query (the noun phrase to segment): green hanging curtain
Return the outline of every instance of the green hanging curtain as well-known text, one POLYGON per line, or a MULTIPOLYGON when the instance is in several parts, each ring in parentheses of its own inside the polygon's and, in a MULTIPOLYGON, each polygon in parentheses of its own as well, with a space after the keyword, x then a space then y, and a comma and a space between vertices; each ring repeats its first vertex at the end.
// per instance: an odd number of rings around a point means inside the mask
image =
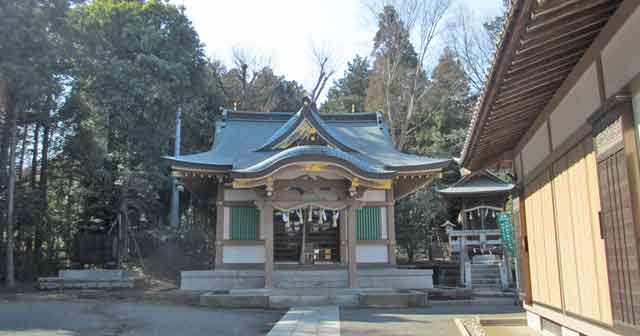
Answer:
POLYGON ((258 234, 259 212, 257 208, 247 207, 233 207, 231 210, 231 240, 258 240, 258 234))
POLYGON ((375 207, 370 207, 368 208, 362 208, 357 210, 356 217, 356 234, 357 240, 380 240, 380 208, 375 207))

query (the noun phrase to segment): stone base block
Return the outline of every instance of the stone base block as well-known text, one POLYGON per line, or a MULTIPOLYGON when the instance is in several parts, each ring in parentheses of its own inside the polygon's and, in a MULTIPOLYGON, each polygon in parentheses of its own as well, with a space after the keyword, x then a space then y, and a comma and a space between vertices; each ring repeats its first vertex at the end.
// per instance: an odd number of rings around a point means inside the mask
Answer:
POLYGON ((365 291, 359 295, 359 305, 362 307, 389 308, 423 307, 428 307, 428 298, 427 293, 414 291, 400 292, 369 292, 365 291))
POLYGON ((209 271, 181 271, 181 278, 180 289, 185 290, 220 290, 241 289, 260 288, 264 287, 264 272, 255 270, 211 270, 209 271))
POLYGON ((429 269, 406 269, 385 268, 381 269, 359 269, 359 282, 360 288, 381 288, 404 289, 429 289, 433 288, 433 271, 429 269))

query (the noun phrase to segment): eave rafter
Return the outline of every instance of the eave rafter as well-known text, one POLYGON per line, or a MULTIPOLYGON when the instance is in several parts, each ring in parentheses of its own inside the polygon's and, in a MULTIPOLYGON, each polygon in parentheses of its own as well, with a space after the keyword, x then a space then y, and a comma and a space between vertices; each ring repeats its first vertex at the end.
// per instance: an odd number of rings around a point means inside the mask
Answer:
POLYGON ((480 168, 486 161, 502 152, 512 150, 536 118, 548 104, 561 86, 620 5, 621 0, 518 0, 514 2, 505 24, 501 43, 498 48, 487 84, 476 107, 463 152, 463 165, 472 169, 480 168))

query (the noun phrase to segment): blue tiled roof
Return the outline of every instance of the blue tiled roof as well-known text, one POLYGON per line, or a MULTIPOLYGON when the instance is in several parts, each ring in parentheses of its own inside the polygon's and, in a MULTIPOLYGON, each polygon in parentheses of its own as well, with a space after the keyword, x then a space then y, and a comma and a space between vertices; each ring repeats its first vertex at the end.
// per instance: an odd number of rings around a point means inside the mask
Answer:
POLYGON ((460 196, 476 194, 507 194, 515 188, 514 184, 507 182, 490 172, 485 170, 480 170, 462 178, 454 184, 447 188, 438 191, 445 196, 460 196))
POLYGON ((294 157, 303 158, 308 155, 321 155, 351 164, 361 170, 370 174, 385 175, 399 171, 423 171, 436 170, 449 165, 452 159, 439 159, 402 153, 393 147, 386 122, 379 124, 374 113, 361 113, 334 115, 330 114, 324 115, 320 114, 312 115, 320 132, 325 132, 335 141, 339 142, 341 146, 300 146, 282 150, 268 150, 270 146, 265 146, 285 136, 298 121, 302 111, 297 114, 248 112, 229 112, 226 121, 216 123, 214 143, 209 151, 173 157, 169 156, 164 158, 175 166, 195 166, 241 173, 256 172, 261 169, 265 169, 282 160, 290 160, 294 157))

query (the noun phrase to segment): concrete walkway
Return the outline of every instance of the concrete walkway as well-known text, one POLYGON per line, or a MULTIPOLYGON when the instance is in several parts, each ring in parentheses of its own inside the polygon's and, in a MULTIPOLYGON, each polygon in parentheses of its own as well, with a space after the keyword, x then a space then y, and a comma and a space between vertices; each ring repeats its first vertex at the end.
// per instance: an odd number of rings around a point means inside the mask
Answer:
POLYGON ((340 336, 340 311, 337 305, 329 306, 305 307, 295 307, 290 309, 286 314, 274 327, 268 334, 268 336, 314 336, 319 335, 336 336, 340 336))

